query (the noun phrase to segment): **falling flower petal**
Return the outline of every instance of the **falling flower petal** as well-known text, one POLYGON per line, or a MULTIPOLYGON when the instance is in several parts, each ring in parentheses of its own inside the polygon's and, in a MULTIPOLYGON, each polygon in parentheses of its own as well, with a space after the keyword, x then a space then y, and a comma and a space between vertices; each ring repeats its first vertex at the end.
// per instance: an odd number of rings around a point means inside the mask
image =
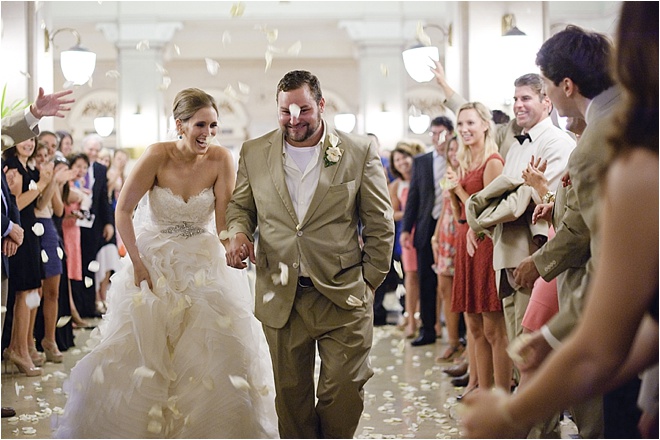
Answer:
POLYGON ((266 51, 265 56, 266 63, 265 72, 266 72, 270 69, 272 62, 273 57, 271 51, 266 51))
POLYGON ((93 284, 93 280, 89 277, 85 277, 84 280, 85 287, 88 288, 92 286, 93 284))
POLYGON ((229 375, 229 378, 232 384, 236 389, 243 390, 249 390, 250 386, 246 379, 240 376, 229 375))
POLYGON ((228 96, 234 99, 238 99, 238 95, 234 89, 231 85, 227 85, 224 91, 228 96))
POLYGON ((151 420, 148 424, 147 428, 148 432, 155 434, 157 434, 161 432, 162 428, 162 424, 160 421, 156 420, 151 420))
POLYGON ((418 20, 416 31, 416 37, 421 44, 425 46, 431 46, 432 44, 430 37, 426 33, 424 30, 424 26, 422 22, 418 20))
POLYGON ((29 78, 30 80, 31 76, 28 72, 20 71, 20 73, 26 77, 28 80, 29 78))
POLYGON ((266 37, 269 43, 271 43, 275 42, 278 38, 278 29, 274 29, 270 30, 266 28, 264 28, 265 34, 266 32, 266 37))
POLYGON ((32 226, 32 230, 35 235, 39 237, 43 235, 44 233, 44 227, 42 223, 41 222, 37 222, 32 226))
POLYGON ((94 260, 93 260, 89 263, 88 268, 88 270, 93 273, 97 273, 100 268, 100 264, 98 261, 94 260))
POLYGON ((263 302, 264 304, 269 302, 274 298, 275 294, 274 292, 268 292, 263 295, 263 302))
POLYGON ((25 388, 24 387, 23 385, 19 385, 18 382, 15 382, 15 391, 17 396, 19 396, 21 391, 25 388))
POLYGON ((105 74, 105 76, 109 78, 118 79, 121 75, 119 71, 115 70, 108 70, 105 74))
POLYGON ((348 300, 347 298, 346 302, 349 306, 358 307, 362 306, 363 305, 363 301, 359 299, 352 295, 349 295, 348 300))
POLYGON ((205 58, 206 66, 208 73, 214 76, 218 74, 219 67, 219 63, 216 61, 210 58, 205 58))
POLYGON ((383 77, 388 77, 389 73, 389 69, 387 65, 388 64, 381 63, 380 66, 380 72, 383 77))
POLYGON ((238 84, 239 91, 244 94, 248 94, 250 93, 250 89, 249 85, 246 84, 239 81, 238 84))
POLYGON ((298 118, 300 114, 301 109, 297 104, 293 103, 289 105, 289 109, 291 117, 293 117, 298 118))
POLYGON ((48 255, 46 251, 42 249, 41 254, 41 259, 44 264, 48 262, 49 260, 49 259, 48 255))
POLYGON ((28 190, 38 190, 38 186, 36 182, 33 180, 29 181, 28 190))
POLYGON ((93 372, 92 377, 93 382, 101 384, 105 383, 104 382, 104 376, 101 365, 98 365, 93 372))
POLYGON ((137 368, 134 371, 133 375, 137 377, 150 378, 151 378, 155 375, 155 371, 150 369, 145 366, 141 366, 137 368))
POLYGON ((280 282, 282 286, 286 286, 288 283, 289 275, 288 266, 280 261, 279 265, 280 271, 280 282))
POLYGON ((62 260, 64 256, 64 253, 61 247, 58 246, 56 249, 57 254, 59 259, 62 260))
POLYGON ((229 31, 227 30, 225 30, 222 35, 222 41, 223 47, 230 43, 231 43, 231 35, 229 31))
POLYGON ((13 138, 5 134, 2 134, 1 138, 2 142, 3 145, 7 147, 12 146, 15 144, 13 138))
POLYGON ((139 51, 144 51, 150 48, 150 45, 149 40, 145 40, 142 40, 136 44, 136 49, 139 51))
POLYGON ((288 48, 287 53, 290 55, 297 55, 299 54, 301 50, 302 44, 300 40, 297 41, 297 42, 292 45, 288 48))
POLYGON ((154 404, 150 409, 148 413, 149 416, 153 418, 163 418, 162 406, 158 405, 159 404, 154 404))
POLYGON ((166 75, 168 72, 161 64, 157 63, 156 64, 156 71, 164 75, 166 75))
POLYGON ((64 81, 62 88, 67 89, 68 89, 74 86, 75 84, 74 85, 73 81, 66 81, 65 83, 64 81))
POLYGON ((34 309, 38 307, 41 301, 41 299, 38 292, 36 291, 32 291, 27 294, 25 298, 25 302, 27 306, 30 310, 34 309))
POLYGON ((239 2, 233 4, 230 9, 230 13, 231 17, 235 18, 236 17, 240 17, 244 14, 245 6, 243 2, 239 2))
POLYGON ((61 328, 65 326, 72 318, 71 316, 61 316, 58 320, 56 324, 57 329, 58 328, 61 328))
POLYGON ((171 83, 171 77, 167 76, 163 76, 163 79, 161 84, 159 84, 159 90, 167 90, 169 87, 171 83))

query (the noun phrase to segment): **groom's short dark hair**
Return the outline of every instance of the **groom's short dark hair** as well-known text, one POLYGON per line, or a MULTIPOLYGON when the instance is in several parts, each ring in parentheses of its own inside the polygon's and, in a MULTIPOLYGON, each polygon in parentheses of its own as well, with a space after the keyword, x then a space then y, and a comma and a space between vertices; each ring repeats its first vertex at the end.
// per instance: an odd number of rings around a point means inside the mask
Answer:
POLYGON ((295 70, 287 73, 278 83, 276 94, 276 102, 280 92, 285 92, 303 87, 304 85, 308 85, 311 92, 316 102, 319 103, 323 97, 322 94, 320 82, 316 76, 305 70, 295 70))

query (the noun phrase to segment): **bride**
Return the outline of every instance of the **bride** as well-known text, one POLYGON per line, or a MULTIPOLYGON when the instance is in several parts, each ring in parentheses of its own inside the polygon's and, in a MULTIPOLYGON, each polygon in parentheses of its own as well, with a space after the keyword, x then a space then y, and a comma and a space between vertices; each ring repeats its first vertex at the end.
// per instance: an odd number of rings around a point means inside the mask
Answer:
POLYGON ((55 437, 64 438, 272 438, 278 437, 272 369, 265 338, 260 325, 252 313, 251 296, 245 273, 226 266, 224 249, 216 232, 225 230, 225 209, 233 191, 235 174, 232 155, 226 148, 210 144, 218 129, 218 109, 213 98, 201 90, 192 88, 178 93, 172 106, 179 140, 152 144, 140 158, 121 192, 116 211, 116 224, 130 258, 114 276, 108 296, 109 307, 102 323, 92 335, 99 344, 73 368, 67 385, 69 396, 63 416, 59 419, 55 437))

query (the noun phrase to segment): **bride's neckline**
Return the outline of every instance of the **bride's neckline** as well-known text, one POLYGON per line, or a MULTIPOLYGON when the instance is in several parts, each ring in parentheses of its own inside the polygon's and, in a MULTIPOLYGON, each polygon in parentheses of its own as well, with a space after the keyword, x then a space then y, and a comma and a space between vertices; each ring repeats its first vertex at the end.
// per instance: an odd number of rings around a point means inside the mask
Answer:
POLYGON ((186 199, 181 195, 173 193, 173 191, 168 187, 163 187, 158 185, 154 185, 153 189, 158 188, 164 190, 174 197, 179 199, 184 203, 188 203, 192 200, 196 198, 198 198, 202 196, 208 191, 212 191, 214 189, 211 187, 207 187, 202 190, 197 194, 191 196, 187 199, 186 199))

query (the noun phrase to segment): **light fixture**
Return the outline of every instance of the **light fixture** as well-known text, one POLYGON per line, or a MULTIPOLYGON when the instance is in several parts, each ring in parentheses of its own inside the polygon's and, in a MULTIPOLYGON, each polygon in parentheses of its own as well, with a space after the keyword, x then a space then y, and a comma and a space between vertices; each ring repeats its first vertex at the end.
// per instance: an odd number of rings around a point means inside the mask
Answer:
POLYGON ((103 137, 106 137, 110 135, 114 129, 114 117, 110 116, 99 116, 94 119, 94 126, 97 133, 98 134, 103 137))
POLYGON ((502 18, 502 36, 526 36, 526 33, 522 32, 516 25, 516 22, 514 14, 505 14, 502 18))
POLYGON ((339 113, 334 116, 334 121, 335 127, 339 130, 349 133, 354 129, 356 122, 356 116, 351 113, 339 113))
POLYGON ((86 83, 91 77, 95 68, 96 58, 96 54, 80 46, 80 35, 75 29, 69 28, 56 29, 51 35, 45 28, 45 51, 48 52, 50 47, 50 42, 52 42, 57 34, 63 31, 70 31, 76 38, 76 45, 69 49, 61 52, 60 61, 62 72, 66 80, 71 82, 75 85, 81 85, 86 83))
POLYGON ((441 30, 445 39, 450 47, 453 43, 453 29, 451 24, 446 28, 432 24, 423 25, 419 22, 417 28, 417 35, 416 37, 420 44, 413 47, 402 52, 403 61, 407 72, 416 82, 427 82, 433 79, 434 75, 431 69, 435 67, 432 60, 439 61, 439 49, 431 44, 431 40, 424 30, 427 28, 435 28, 441 30))

